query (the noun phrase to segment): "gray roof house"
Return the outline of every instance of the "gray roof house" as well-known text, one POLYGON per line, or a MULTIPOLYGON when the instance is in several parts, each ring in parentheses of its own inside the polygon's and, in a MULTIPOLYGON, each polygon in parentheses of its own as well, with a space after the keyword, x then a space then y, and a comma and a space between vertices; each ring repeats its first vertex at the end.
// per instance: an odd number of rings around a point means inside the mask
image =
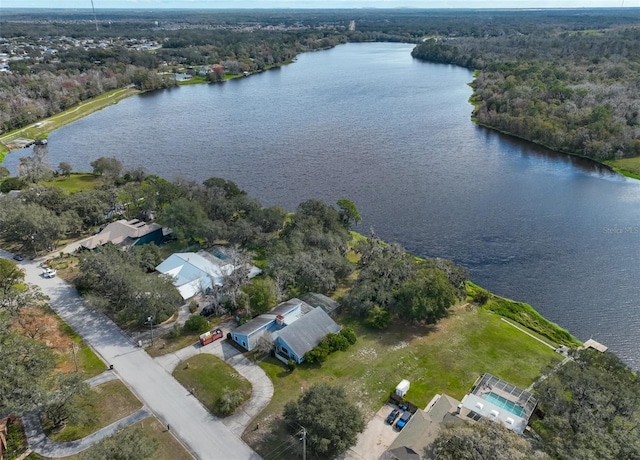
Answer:
POLYGON ((300 299, 294 298, 280 304, 267 313, 262 314, 243 324, 233 331, 231 335, 233 341, 248 351, 251 351, 255 346, 260 336, 266 333, 276 335, 282 330, 300 319, 306 314, 314 309, 300 299))
POLYGON ((123 219, 110 223, 97 234, 80 241, 79 244, 81 248, 92 250, 107 243, 111 243, 115 245, 130 246, 152 243, 159 245, 163 243, 163 237, 162 226, 156 223, 147 223, 136 219, 128 220, 123 219))
POLYGON ((333 321, 325 311, 321 308, 315 308, 307 314, 279 332, 274 342, 277 358, 286 363, 290 358, 300 364, 304 359, 304 354, 319 344, 320 340, 330 333, 336 333, 340 331, 341 327, 333 321))
POLYGON ((322 294, 318 293, 310 293, 312 292, 304 294, 299 298, 313 307, 319 307, 321 308, 332 317, 336 314, 341 305, 336 301, 322 294))

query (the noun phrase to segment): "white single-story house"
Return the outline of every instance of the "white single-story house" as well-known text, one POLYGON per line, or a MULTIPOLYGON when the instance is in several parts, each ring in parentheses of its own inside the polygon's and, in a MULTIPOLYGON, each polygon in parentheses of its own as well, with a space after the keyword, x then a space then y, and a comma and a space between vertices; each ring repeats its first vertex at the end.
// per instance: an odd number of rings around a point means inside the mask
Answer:
POLYGON ((163 235, 162 226, 156 223, 148 224, 137 219, 129 220, 122 219, 109 224, 97 234, 83 240, 79 242, 81 248, 92 250, 107 243, 111 243, 115 245, 124 245, 131 246, 150 243, 162 244, 163 240, 163 235))
POLYGON ((274 343, 277 358, 286 363, 291 359, 300 364, 304 359, 304 354, 318 345, 322 338, 331 333, 338 333, 341 328, 322 308, 316 306, 313 310, 279 332, 276 337, 274 343))
MULTIPOLYGON (((197 253, 190 252, 186 253, 174 253, 157 266, 155 270, 162 274, 171 277, 173 283, 185 300, 190 298, 203 291, 213 288, 214 285, 221 286, 223 283, 223 277, 232 273, 235 268, 232 264, 212 255, 204 250, 197 253)), ((254 266, 250 266, 248 277, 251 278, 261 273, 261 270, 254 266)))
POLYGON ((304 302, 296 298, 294 298, 280 304, 267 313, 262 314, 240 326, 231 333, 232 340, 248 351, 251 351, 255 346, 259 338, 266 332, 274 334, 303 317, 306 314, 310 312, 313 308, 304 302))

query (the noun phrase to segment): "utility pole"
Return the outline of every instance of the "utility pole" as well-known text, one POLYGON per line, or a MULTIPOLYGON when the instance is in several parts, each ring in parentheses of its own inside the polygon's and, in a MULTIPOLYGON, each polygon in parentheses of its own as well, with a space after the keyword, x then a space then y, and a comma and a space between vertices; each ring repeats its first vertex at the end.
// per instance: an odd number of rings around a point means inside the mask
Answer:
POLYGON ((75 366, 75 371, 77 374, 78 370, 78 366, 76 352, 75 344, 76 343, 72 342, 72 348, 74 360, 75 366))
POLYGON ((302 436, 303 448, 303 460, 306 460, 306 437, 307 433, 305 428, 303 426, 301 432, 302 436))
POLYGON ((153 346, 153 318, 152 316, 148 316, 148 321, 150 326, 151 338, 151 346, 153 346))

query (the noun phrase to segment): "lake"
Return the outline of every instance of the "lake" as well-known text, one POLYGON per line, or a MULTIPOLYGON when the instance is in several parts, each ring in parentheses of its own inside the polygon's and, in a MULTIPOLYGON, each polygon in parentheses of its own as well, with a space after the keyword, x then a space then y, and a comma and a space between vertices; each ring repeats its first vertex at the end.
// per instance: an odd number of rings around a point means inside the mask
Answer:
MULTIPOLYGON (((622 177, 589 160, 563 155, 474 125, 470 119, 471 72, 463 68, 414 61, 410 55, 412 44, 345 44, 334 49, 301 55, 293 65, 216 85, 195 85, 135 96, 56 131, 49 136, 49 163, 70 162, 76 170, 90 170, 89 163, 100 156, 115 156, 128 166, 142 166, 148 171, 171 179, 178 175, 199 181, 215 176, 231 179, 267 205, 279 204, 292 211, 303 199, 318 198, 334 203, 343 196, 355 201, 364 219, 357 229, 366 235, 372 228, 381 239, 399 242, 418 256, 438 256, 452 259, 467 268, 473 281, 501 295, 530 303, 539 311, 583 340, 592 338, 605 344, 636 369, 640 369, 640 182, 622 177)), ((21 153, 11 153, 4 162, 12 169, 21 153)))

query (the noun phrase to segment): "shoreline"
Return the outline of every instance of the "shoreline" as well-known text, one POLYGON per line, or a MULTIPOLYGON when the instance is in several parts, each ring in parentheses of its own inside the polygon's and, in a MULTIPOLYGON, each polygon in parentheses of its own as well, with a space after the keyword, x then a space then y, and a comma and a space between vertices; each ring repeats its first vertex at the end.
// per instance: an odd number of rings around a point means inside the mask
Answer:
MULTIPOLYGON (((118 102, 133 95, 147 93, 129 86, 125 88, 116 89, 81 103, 76 106, 47 118, 39 120, 32 124, 0 136, 0 166, 8 154, 16 150, 22 150, 23 148, 9 148, 7 144, 23 137, 18 135, 24 132, 26 139, 33 140, 40 138, 46 139, 49 134, 55 130, 118 102), (73 116, 69 119, 54 123, 54 126, 48 127, 49 124, 58 118, 62 118, 76 112, 81 108, 91 104, 96 104, 96 107, 91 107, 77 116, 73 116), (107 100, 117 95, 115 101, 107 100)), ((470 120, 477 125, 496 132, 543 147, 553 152, 574 157, 590 160, 624 177, 640 181, 640 156, 600 161, 596 159, 576 153, 554 149, 544 144, 479 121, 472 113, 470 120), (636 160, 638 171, 631 170, 620 164, 636 160)), ((178 87, 196 84, 212 84, 223 83, 229 80, 239 79, 270 70, 279 69, 283 66, 295 63, 297 55, 293 59, 273 66, 243 74, 225 76, 224 80, 217 82, 211 82, 200 77, 176 83, 178 87)), ((477 110, 478 104, 474 99, 475 95, 474 83, 479 71, 472 69, 473 79, 468 84, 473 91, 467 101, 477 110)), ((305 51, 310 52, 329 50, 336 46, 305 51)), ((415 58, 420 61, 433 63, 432 61, 415 58)))
MULTIPOLYGON (((4 161, 7 155, 14 151, 23 150, 33 144, 20 148, 11 148, 7 146, 19 139, 33 141, 37 139, 46 139, 51 132, 119 102, 129 97, 149 92, 136 89, 132 86, 115 89, 83 102, 71 108, 23 127, 0 136, 0 166, 4 161), (90 106, 85 110, 79 110, 85 107, 90 106)), ((199 84, 219 84, 231 80, 240 79, 264 72, 279 69, 283 66, 295 63, 295 58, 278 65, 274 65, 267 68, 251 72, 247 75, 240 74, 226 76, 222 81, 212 82, 198 78, 188 80, 177 83, 177 87, 199 84)))
MULTIPOLYGON (((640 174, 621 167, 617 167, 613 164, 608 164, 620 161, 620 160, 604 160, 607 162, 600 161, 593 158, 575 153, 554 149, 544 144, 535 141, 501 129, 478 121, 476 117, 471 117, 472 122, 481 127, 519 140, 528 142, 534 145, 545 148, 552 152, 573 157, 589 160, 602 166, 612 172, 619 174, 624 177, 636 180, 640 180, 640 174)), ((623 160, 631 160, 636 159, 640 164, 640 157, 630 157, 622 159, 623 160)))
POLYGON ((68 124, 72 123, 93 113, 103 109, 133 95, 139 94, 142 92, 130 87, 121 88, 104 93, 101 95, 83 102, 71 108, 18 129, 7 133, 0 136, 0 165, 2 164, 6 156, 13 151, 22 150, 24 148, 9 148, 10 144, 20 139, 26 139, 30 140, 41 139, 46 139, 51 132, 68 124))

